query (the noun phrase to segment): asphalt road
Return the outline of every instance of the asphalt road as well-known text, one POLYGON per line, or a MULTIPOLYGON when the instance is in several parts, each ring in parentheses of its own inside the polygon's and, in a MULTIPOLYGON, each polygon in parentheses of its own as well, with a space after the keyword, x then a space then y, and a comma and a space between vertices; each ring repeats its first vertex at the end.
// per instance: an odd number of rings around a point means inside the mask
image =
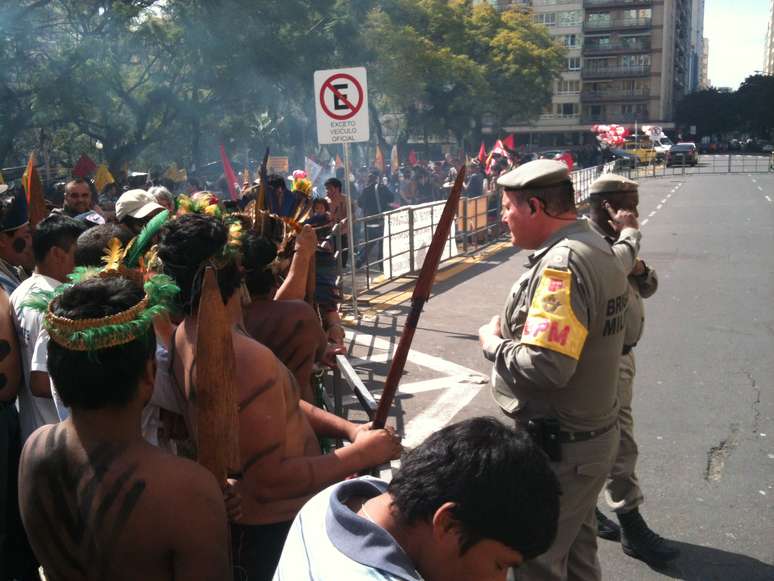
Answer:
MULTIPOLYGON (((646 333, 637 348, 638 373, 635 382, 635 431, 640 450, 638 472, 646 499, 642 511, 651 527, 678 543, 683 555, 666 571, 657 571, 623 554, 618 544, 600 540, 600 555, 605 579, 624 580, 678 579, 693 580, 774 580, 774 312, 771 307, 774 293, 774 174, 680 175, 641 181, 642 258, 660 274, 660 291, 646 302, 646 333)), ((411 446, 447 423, 478 415, 502 416, 490 398, 486 383, 489 370, 477 343, 477 328, 499 311, 510 286, 524 269, 525 255, 509 248, 473 264, 468 270, 439 284, 420 321, 393 419, 411 446)), ((362 378, 378 394, 408 307, 401 305, 364 321, 350 332, 350 354, 362 378)), ((350 397, 347 406, 351 417, 363 417, 350 397)))

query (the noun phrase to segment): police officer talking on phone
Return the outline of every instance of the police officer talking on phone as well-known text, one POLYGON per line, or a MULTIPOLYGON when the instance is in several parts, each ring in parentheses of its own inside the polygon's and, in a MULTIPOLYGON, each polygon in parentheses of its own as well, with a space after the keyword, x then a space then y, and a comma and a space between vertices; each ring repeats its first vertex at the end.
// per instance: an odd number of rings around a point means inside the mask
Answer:
MULTIPOLYGON (((574 191, 567 166, 558 160, 533 160, 501 176, 497 182, 502 189, 502 220, 509 227, 512 245, 534 251, 528 256, 527 271, 517 280, 507 298, 502 314, 480 328, 479 337, 485 357, 493 362, 492 391, 496 403, 544 448, 560 481, 562 491, 558 533, 553 546, 540 557, 518 568, 516 579, 592 581, 601 579, 595 531, 595 503, 613 463, 619 439, 617 386, 619 362, 622 350, 629 292, 626 272, 608 243, 577 216, 574 191)), ((623 209, 610 215, 621 245, 629 245, 633 262, 638 253, 640 236, 636 214, 623 209)))

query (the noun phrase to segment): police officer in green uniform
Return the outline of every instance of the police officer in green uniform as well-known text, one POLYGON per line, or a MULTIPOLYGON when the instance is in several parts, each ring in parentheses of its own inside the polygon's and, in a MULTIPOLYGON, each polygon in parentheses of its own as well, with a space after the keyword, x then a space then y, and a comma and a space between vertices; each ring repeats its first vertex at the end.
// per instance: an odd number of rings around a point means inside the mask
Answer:
MULTIPOLYGON (((560 481, 562 492, 557 538, 548 552, 518 569, 517 579, 594 581, 602 578, 597 555, 595 512, 597 498, 612 467, 619 439, 617 382, 628 304, 628 287, 626 273, 607 242, 592 230, 588 221, 577 218, 573 187, 567 167, 560 161, 536 160, 516 168, 497 179, 503 190, 503 221, 508 226, 514 246, 531 250, 526 272, 517 280, 506 301, 504 311, 478 331, 484 354, 493 363, 492 392, 498 405, 543 446, 560 481)), ((632 212, 620 211, 611 217, 634 261, 639 249, 638 221, 632 212)))
POLYGON ((632 400, 632 388, 636 369, 633 349, 641 337, 644 325, 644 308, 643 299, 652 296, 658 288, 658 280, 655 270, 649 267, 638 256, 633 262, 631 253, 618 241, 618 234, 610 223, 610 213, 622 209, 637 214, 639 199, 637 182, 614 174, 604 174, 592 184, 590 191, 591 225, 610 245, 616 255, 620 257, 623 267, 628 273, 629 290, 628 311, 618 378, 620 443, 615 461, 605 488, 605 496, 609 505, 615 512, 620 523, 621 529, 597 509, 598 536, 611 540, 621 540, 623 550, 627 554, 657 565, 676 558, 679 550, 648 527, 638 508, 643 501, 643 495, 635 472, 638 450, 633 431, 632 400))

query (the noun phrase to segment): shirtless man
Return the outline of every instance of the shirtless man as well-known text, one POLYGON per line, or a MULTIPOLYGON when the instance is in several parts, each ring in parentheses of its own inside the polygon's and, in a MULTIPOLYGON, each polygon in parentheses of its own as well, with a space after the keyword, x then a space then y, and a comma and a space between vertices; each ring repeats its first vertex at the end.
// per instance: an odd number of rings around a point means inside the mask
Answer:
MULTIPOLYGON (((155 580, 188 579, 218 581, 229 578, 226 513, 218 483, 208 471, 191 461, 172 456, 145 442, 140 433, 140 414, 153 388, 155 339, 150 323, 137 318, 143 308, 129 315, 139 326, 111 337, 120 343, 106 349, 96 344, 91 352, 76 343, 72 327, 53 320, 48 351, 49 371, 65 404, 71 408, 71 417, 58 424, 44 426, 31 435, 23 450, 20 472, 20 505, 24 524, 34 550, 50 580, 155 580)), ((66 290, 53 304, 53 314, 75 320, 109 317, 136 307, 144 297, 144 291, 124 278, 92 279, 66 290)))
POLYGON ((327 349, 327 339, 314 309, 306 302, 299 300, 273 300, 272 296, 277 284, 276 278, 269 266, 276 256, 277 250, 273 242, 250 231, 244 236, 242 262, 245 273, 245 282, 252 302, 244 308, 244 323, 249 335, 270 349, 293 374, 301 389, 301 398, 310 403, 315 403, 311 380, 312 371, 315 361, 323 360, 327 349))
POLYGON ((300 399, 300 389, 294 377, 269 349, 251 338, 244 328, 238 290, 242 277, 234 258, 223 253, 227 243, 227 228, 220 220, 203 215, 189 214, 167 223, 162 230, 159 254, 165 273, 173 277, 181 289, 180 300, 186 316, 172 338, 173 375, 187 397, 196 391, 195 347, 199 293, 205 265, 216 267, 219 288, 234 323, 232 337, 235 354, 235 375, 239 412, 239 441, 241 450, 243 478, 240 484, 243 514, 239 524, 231 526, 235 580, 271 579, 293 518, 307 500, 325 487, 350 475, 398 457, 402 448, 392 429, 371 431, 369 424, 357 425, 327 413, 300 399), (317 436, 349 439, 353 444, 322 456, 317 436))

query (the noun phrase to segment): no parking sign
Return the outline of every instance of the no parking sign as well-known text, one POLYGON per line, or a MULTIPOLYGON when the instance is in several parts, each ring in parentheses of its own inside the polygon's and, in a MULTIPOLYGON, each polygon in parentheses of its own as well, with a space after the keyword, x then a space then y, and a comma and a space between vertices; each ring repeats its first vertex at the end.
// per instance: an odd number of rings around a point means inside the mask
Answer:
POLYGON ((314 72, 314 79, 318 140, 319 144, 329 144, 361 142, 367 142, 370 136, 369 127, 368 102, 366 69, 362 67, 318 71, 314 72))

